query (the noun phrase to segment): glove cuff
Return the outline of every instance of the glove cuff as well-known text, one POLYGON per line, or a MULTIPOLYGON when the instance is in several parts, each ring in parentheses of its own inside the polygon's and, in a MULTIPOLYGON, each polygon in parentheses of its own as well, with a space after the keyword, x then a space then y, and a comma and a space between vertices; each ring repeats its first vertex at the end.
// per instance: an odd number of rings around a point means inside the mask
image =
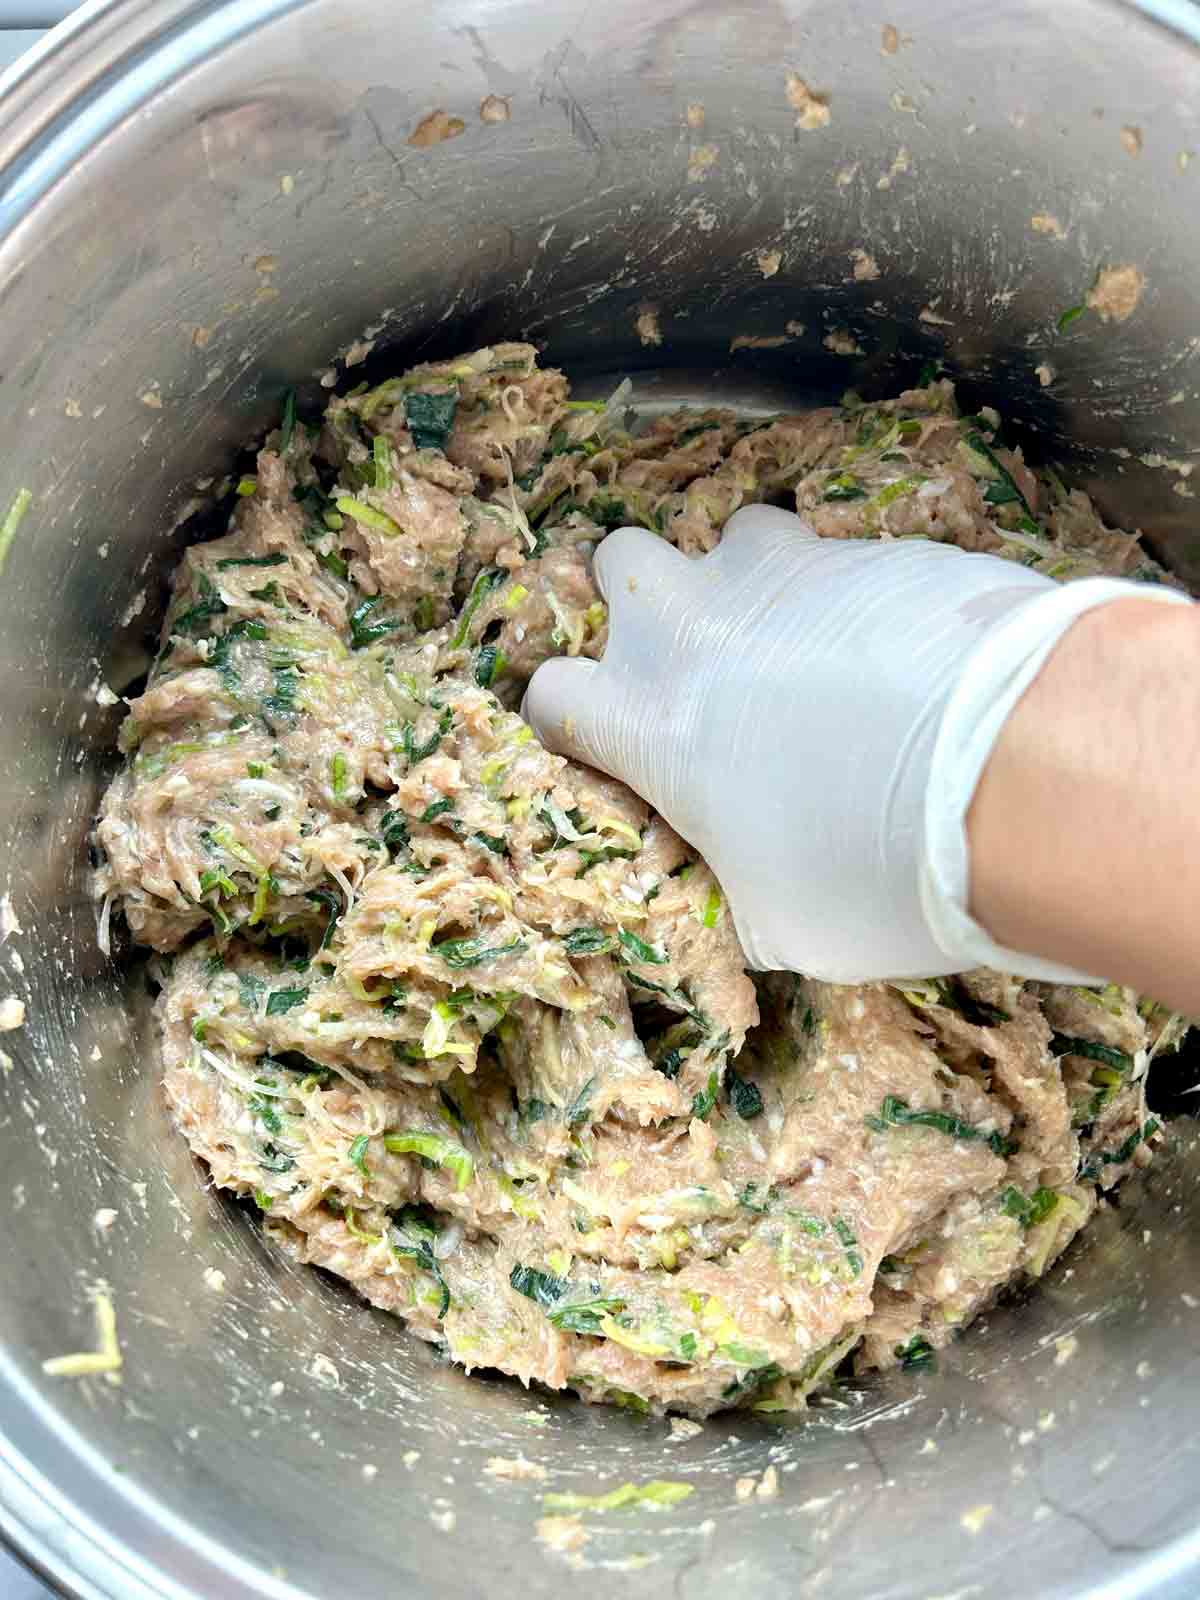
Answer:
POLYGON ((999 945, 969 913, 970 871, 967 816, 976 788, 1006 721, 1070 626, 1088 611, 1118 600, 1136 599, 1191 604, 1188 596, 1169 588, 1114 579, 1095 578, 1064 585, 1026 601, 986 633, 972 653, 946 705, 934 749, 926 795, 920 873, 921 904, 930 933, 956 970, 985 966, 1044 981, 1090 984, 1103 979, 999 945))

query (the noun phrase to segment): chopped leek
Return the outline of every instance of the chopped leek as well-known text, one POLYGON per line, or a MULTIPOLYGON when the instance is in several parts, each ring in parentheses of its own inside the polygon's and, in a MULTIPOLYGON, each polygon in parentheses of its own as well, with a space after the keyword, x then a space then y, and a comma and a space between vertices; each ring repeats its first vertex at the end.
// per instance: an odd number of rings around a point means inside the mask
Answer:
POLYGON ((32 492, 23 488, 17 492, 3 521, 0 525, 0 570, 2 570, 6 557, 20 525, 32 503, 32 492))
POLYGON ((894 1096, 885 1096, 878 1116, 869 1116, 865 1119, 867 1126, 876 1132, 885 1132, 889 1127, 918 1126, 932 1128, 952 1138, 968 1141, 984 1141, 998 1157, 1011 1154, 1017 1146, 997 1131, 989 1132, 954 1115, 934 1110, 914 1110, 905 1101, 894 1096))
POLYGON ((481 936, 433 942, 430 947, 431 954, 439 956, 448 966, 457 969, 479 966, 523 951, 526 947, 526 942, 517 938, 502 946, 485 947, 481 936))
POLYGON ((450 643, 451 648, 458 649, 463 647, 467 640, 471 621, 475 613, 491 591, 504 582, 508 575, 502 568, 483 568, 475 578, 459 616, 458 625, 450 643))
POLYGON ((370 1171, 366 1161, 366 1155, 369 1145, 369 1137, 365 1134, 361 1134, 354 1139, 348 1148, 347 1157, 350 1163, 358 1169, 364 1178, 370 1178, 370 1171))
POLYGON ((384 1146, 391 1154, 414 1154, 450 1172, 455 1179, 457 1188, 462 1191, 470 1181, 474 1172, 474 1158, 461 1145, 438 1134, 412 1130, 400 1133, 384 1135, 384 1146))
POLYGON ((738 1116, 744 1120, 750 1120, 762 1114, 764 1106, 760 1090, 752 1081, 743 1078, 730 1067, 726 1077, 726 1089, 731 1106, 738 1116))
POLYGON ((641 1486, 628 1482, 604 1494, 582 1494, 571 1492, 548 1493, 543 1496, 543 1506, 547 1511, 565 1513, 588 1511, 604 1512, 637 1505, 658 1509, 664 1509, 678 1504, 694 1493, 694 1485, 663 1480, 654 1480, 641 1486))
POLYGON ((626 928, 619 928, 617 936, 620 943, 634 961, 643 964, 663 965, 669 960, 666 954, 661 954, 652 946, 626 928))
POLYGON ((267 1017, 284 1014, 307 1002, 310 991, 308 987, 296 987, 271 991, 267 997, 266 1012, 267 1017))
POLYGON ((349 496, 338 496, 334 502, 338 511, 353 518, 361 524, 393 537, 402 535, 403 529, 392 517, 361 501, 349 496))
POLYGON ((936 1361, 935 1352, 929 1341, 919 1334, 914 1334, 905 1345, 896 1346, 894 1352, 904 1370, 914 1371, 934 1368, 936 1361))
POLYGON ((457 390, 444 393, 412 392, 405 396, 405 414, 407 426, 417 449, 433 448, 444 452, 454 421, 458 401, 457 390))

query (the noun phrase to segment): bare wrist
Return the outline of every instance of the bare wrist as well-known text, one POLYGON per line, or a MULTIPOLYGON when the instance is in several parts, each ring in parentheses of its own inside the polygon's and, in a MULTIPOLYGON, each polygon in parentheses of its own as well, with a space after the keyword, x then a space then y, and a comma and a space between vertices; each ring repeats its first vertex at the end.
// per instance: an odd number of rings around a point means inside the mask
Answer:
POLYGON ((1130 598, 1089 611, 1070 628, 1008 720, 984 771, 968 814, 972 915, 1003 945, 1134 982, 1154 934, 1150 918, 1164 919, 1144 891, 1151 877, 1172 875, 1160 855, 1174 845, 1189 855, 1191 820, 1180 817, 1179 839, 1172 841, 1172 796, 1200 770, 1200 631, 1195 610, 1130 598))

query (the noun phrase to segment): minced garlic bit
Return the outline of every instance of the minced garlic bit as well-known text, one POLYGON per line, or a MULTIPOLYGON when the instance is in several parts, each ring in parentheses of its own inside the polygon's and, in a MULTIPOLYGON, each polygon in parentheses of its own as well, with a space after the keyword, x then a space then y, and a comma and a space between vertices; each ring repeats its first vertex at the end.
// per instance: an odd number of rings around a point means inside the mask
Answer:
POLYGON ((591 1537, 590 1532, 583 1526, 579 1515, 566 1516, 548 1516, 538 1519, 535 1525, 536 1538, 548 1549, 559 1554, 571 1554, 582 1550, 591 1537))
POLYGON ((994 1506, 990 1504, 981 1504, 969 1509, 962 1514, 960 1521, 963 1528, 973 1536, 977 1536, 981 1531, 994 1512, 994 1506))
POLYGON ((26 1008, 24 1002, 11 995, 0 1002, 0 1032, 13 1031, 20 1028, 24 1025, 26 1017, 26 1008))
POLYGON ((815 93, 802 77, 790 70, 786 73, 785 86, 788 103, 797 114, 795 127, 803 131, 814 131, 830 125, 831 117, 827 96, 815 93))
POLYGON ((521 1455, 512 1458, 496 1457, 489 1458, 483 1470, 489 1475, 501 1479, 516 1481, 530 1479, 540 1481, 547 1477, 546 1468, 521 1455))

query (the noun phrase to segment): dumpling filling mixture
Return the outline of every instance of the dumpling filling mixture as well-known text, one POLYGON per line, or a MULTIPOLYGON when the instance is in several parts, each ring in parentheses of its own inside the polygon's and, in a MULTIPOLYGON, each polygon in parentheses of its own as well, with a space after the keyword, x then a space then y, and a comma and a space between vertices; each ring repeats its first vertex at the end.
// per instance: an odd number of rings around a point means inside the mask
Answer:
POLYGON ((1104 527, 1088 500, 1004 447, 994 412, 960 418, 949 381, 933 381, 894 400, 755 419, 720 410, 678 412, 630 434, 624 384, 608 404, 571 401, 566 379, 515 342, 427 366, 331 402, 318 427, 287 414, 237 488, 227 536, 189 549, 178 573, 155 668, 121 731, 127 762, 106 796, 99 825, 103 922, 119 907, 135 939, 159 952, 165 1087, 177 1126, 218 1184, 256 1203, 274 1240, 336 1274, 460 1362, 642 1410, 795 1409, 843 1363, 920 1366, 1007 1285, 1044 1274, 1111 1186, 1148 1159, 1156 1130, 1142 1093, 1149 1060, 1179 1041, 1181 1021, 1128 990, 1054 987, 983 971, 916 984, 833 987, 788 974, 749 978, 720 887, 703 861, 629 789, 544 750, 515 711, 529 676, 551 654, 602 654, 607 613, 591 577, 594 548, 618 524, 642 524, 692 556, 713 549, 733 511, 754 500, 793 505, 826 538, 925 537, 1009 556, 1065 579, 1104 571, 1162 581, 1132 536, 1104 527))

